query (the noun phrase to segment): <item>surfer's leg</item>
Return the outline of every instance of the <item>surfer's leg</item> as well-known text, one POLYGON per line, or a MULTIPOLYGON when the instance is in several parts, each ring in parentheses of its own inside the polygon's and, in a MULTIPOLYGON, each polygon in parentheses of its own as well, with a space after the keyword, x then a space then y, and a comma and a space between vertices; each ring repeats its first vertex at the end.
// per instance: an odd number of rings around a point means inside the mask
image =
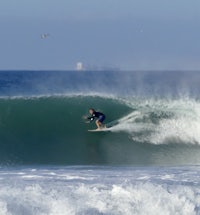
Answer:
POLYGON ((102 128, 101 127, 101 122, 98 120, 96 120, 96 124, 98 129, 102 128))
POLYGON ((97 123, 98 123, 97 127, 100 128, 105 128, 105 124, 104 126, 103 121, 105 120, 105 116, 103 115, 101 115, 96 122, 97 123))
POLYGON ((98 129, 106 128, 106 127, 103 123, 98 120, 96 120, 96 124, 98 129))

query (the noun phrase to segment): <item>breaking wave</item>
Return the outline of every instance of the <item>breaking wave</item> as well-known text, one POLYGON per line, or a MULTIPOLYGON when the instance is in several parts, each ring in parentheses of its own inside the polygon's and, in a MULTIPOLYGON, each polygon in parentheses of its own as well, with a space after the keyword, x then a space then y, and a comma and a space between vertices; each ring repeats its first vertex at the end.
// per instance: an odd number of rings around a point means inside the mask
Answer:
POLYGON ((93 95, 72 95, 27 97, 9 97, 0 99, 0 146, 1 144, 0 159, 1 163, 40 164, 135 164, 184 164, 196 164, 200 162, 199 154, 200 146, 200 101, 191 98, 179 99, 152 99, 132 97, 124 97, 93 95), (85 124, 82 117, 87 114, 90 107, 103 111, 106 115, 106 122, 109 132, 90 133, 86 130, 95 128, 95 124, 85 124))

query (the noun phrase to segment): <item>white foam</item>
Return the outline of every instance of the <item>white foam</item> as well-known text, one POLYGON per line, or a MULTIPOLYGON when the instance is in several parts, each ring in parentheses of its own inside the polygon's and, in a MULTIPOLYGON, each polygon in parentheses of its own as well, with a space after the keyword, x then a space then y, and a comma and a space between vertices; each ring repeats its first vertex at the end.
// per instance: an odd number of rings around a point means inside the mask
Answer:
POLYGON ((43 176, 35 175, 25 175, 20 178, 27 179, 39 179, 43 178, 43 176))
POLYGON ((182 186, 178 187, 173 187, 169 190, 165 186, 149 183, 141 183, 134 185, 130 184, 126 186, 119 185, 105 186, 102 189, 102 185, 96 184, 91 185, 85 184, 70 187, 62 185, 62 190, 56 188, 56 187, 48 184, 49 188, 44 186, 36 185, 27 186, 23 188, 17 188, 5 187, 1 189, 0 194, 2 201, 0 205, 0 210, 1 214, 23 214, 23 212, 28 212, 25 214, 50 214, 55 215, 70 214, 91 214, 93 211, 96 214, 141 214, 176 214, 176 213, 184 215, 192 214, 196 214, 196 208, 200 207, 198 192, 200 192, 199 188, 194 189, 194 188, 182 186))
POLYGON ((133 105, 132 106, 135 110, 130 114, 120 119, 118 125, 114 126, 111 130, 116 132, 123 131, 128 133, 132 135, 132 139, 136 141, 143 142, 147 142, 155 144, 165 144, 171 142, 178 142, 188 144, 200 144, 200 102, 193 99, 187 99, 167 100, 162 99, 156 100, 139 100, 127 101, 129 106, 133 105), (156 123, 152 121, 153 119, 152 114, 156 115, 158 119, 156 123), (139 136, 138 133, 143 133, 139 136), (163 116, 165 113, 167 117, 163 116))
MULTIPOLYGON (((136 214, 147 214, 151 215, 160 214, 170 214, 193 215, 200 213, 200 189, 199 185, 200 181, 199 177, 200 171, 198 167, 183 169, 179 168, 135 169, 131 168, 97 169, 90 172, 85 166, 84 169, 65 169, 49 170, 49 173, 55 178, 49 181, 47 169, 41 169, 35 172, 35 176, 43 176, 38 181, 38 177, 31 178, 34 180, 28 181, 24 178, 19 176, 10 178, 9 175, 0 175, 5 180, 0 182, 0 215, 16 215, 20 214, 39 215, 57 215, 96 214, 125 214, 129 215, 136 214), (74 179, 79 178, 92 178, 92 180, 83 182, 77 181, 69 181, 63 178, 62 175, 73 175, 74 179)), ((28 169, 25 172, 28 176, 32 171, 28 169)))

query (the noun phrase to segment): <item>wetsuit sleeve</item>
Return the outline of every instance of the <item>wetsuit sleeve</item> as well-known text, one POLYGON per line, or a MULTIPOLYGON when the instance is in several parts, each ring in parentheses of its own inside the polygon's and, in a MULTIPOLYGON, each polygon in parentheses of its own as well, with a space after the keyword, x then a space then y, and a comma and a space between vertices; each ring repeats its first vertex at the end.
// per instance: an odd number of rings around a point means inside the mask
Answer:
POLYGON ((97 116, 96 117, 96 113, 93 113, 93 115, 89 117, 88 116, 88 121, 89 119, 91 123, 97 116))
POLYGON ((95 117, 91 116, 91 117, 86 118, 91 121, 93 121, 95 117))

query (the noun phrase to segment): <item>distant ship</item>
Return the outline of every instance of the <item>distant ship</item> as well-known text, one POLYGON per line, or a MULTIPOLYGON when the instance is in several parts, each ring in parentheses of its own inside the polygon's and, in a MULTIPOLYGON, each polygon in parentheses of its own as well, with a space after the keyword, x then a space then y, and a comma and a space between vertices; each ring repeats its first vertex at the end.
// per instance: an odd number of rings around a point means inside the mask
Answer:
POLYGON ((83 63, 81 62, 77 62, 76 66, 76 70, 79 71, 80 71, 84 70, 83 63))

